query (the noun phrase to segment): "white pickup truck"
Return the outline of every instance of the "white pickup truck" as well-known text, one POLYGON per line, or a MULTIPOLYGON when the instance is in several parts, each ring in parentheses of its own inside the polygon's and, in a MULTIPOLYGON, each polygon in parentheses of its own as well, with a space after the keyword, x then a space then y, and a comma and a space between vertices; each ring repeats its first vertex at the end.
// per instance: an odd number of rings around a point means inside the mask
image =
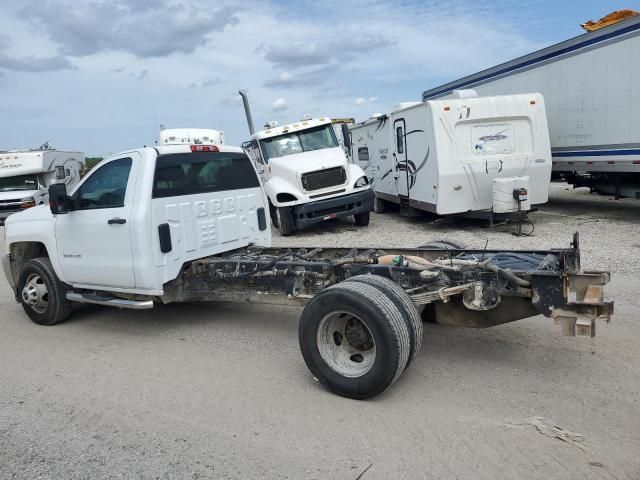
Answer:
POLYGON ((581 272, 577 235, 572 248, 541 251, 484 251, 456 248, 446 241, 416 249, 297 248, 287 249, 270 248, 268 200, 252 163, 240 148, 202 143, 191 145, 165 145, 128 151, 106 158, 69 193, 63 183, 50 185, 50 205, 41 205, 9 217, 5 225, 6 251, 2 264, 9 283, 28 316, 38 324, 53 325, 68 318, 76 302, 136 309, 153 308, 155 304, 205 300, 222 300, 305 305, 298 328, 301 352, 314 377, 334 393, 361 400, 382 392, 396 380, 419 351, 422 343, 422 319, 450 325, 485 327, 542 314, 560 321, 566 334, 593 335, 596 318, 610 318, 613 304, 604 299, 603 286, 610 279, 607 272, 581 272))

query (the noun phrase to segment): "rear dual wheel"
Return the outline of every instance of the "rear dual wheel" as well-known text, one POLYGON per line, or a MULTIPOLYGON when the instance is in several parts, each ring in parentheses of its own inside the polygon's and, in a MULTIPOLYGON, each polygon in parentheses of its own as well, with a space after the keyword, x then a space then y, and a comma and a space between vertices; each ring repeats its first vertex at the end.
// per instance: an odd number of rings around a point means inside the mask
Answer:
MULTIPOLYGON (((419 348, 412 320, 407 318, 407 308, 402 307, 387 285, 363 282, 361 278, 354 278, 323 290, 308 303, 301 316, 299 327, 299 343, 304 360, 314 377, 325 387, 336 394, 355 399, 368 399, 382 392, 397 380, 419 348)), ((381 279, 387 282, 394 283, 387 279, 381 279)))

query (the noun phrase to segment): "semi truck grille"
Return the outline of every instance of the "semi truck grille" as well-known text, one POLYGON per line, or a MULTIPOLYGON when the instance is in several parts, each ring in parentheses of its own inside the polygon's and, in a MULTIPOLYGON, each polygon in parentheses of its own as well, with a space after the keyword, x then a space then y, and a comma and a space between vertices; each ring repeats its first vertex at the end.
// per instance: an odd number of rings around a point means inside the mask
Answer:
POLYGON ((346 173, 343 167, 332 168, 303 174, 301 178, 303 187, 308 191, 316 190, 344 184, 346 180, 346 173))

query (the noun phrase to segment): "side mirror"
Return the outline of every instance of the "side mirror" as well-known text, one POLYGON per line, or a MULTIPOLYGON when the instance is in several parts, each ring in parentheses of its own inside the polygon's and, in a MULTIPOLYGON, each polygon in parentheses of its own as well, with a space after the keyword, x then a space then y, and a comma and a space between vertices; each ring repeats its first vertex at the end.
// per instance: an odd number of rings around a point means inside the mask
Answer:
POLYGON ((52 214, 65 214, 72 210, 71 205, 71 200, 67 194, 66 185, 63 183, 54 183, 49 186, 49 203, 52 214))
POLYGON ((350 151, 351 149, 351 139, 349 129, 347 124, 343 123, 342 122, 341 126, 344 144, 346 148, 350 151))
POLYGON ((56 166, 55 168, 56 176, 56 180, 63 180, 66 178, 67 174, 67 173, 65 170, 64 166, 56 166))

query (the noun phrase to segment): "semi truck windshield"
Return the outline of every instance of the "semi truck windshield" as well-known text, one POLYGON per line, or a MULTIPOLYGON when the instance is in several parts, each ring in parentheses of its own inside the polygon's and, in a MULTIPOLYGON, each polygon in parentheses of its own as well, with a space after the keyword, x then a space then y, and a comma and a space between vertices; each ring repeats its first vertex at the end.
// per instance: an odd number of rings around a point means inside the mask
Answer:
POLYGON ((331 125, 327 124, 305 130, 293 132, 261 140, 263 157, 267 161, 271 158, 278 157, 315 150, 338 147, 338 143, 331 125))

